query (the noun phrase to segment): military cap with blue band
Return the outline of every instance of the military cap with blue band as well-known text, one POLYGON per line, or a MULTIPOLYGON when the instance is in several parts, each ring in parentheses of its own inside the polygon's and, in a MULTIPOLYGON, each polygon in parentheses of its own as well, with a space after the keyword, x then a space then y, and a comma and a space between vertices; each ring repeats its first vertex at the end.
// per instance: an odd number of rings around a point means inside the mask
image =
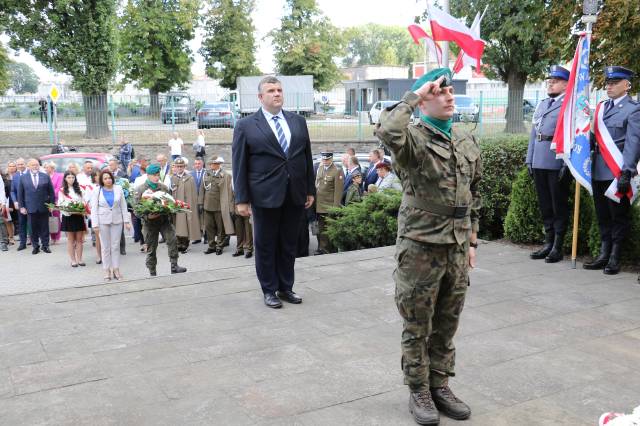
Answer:
POLYGON ((548 75, 547 78, 553 78, 568 81, 570 76, 570 71, 563 67, 558 65, 552 65, 549 69, 548 75))
POLYGON ((420 77, 413 85, 411 89, 412 91, 416 91, 426 83, 432 81, 434 81, 443 76, 445 77, 441 85, 443 87, 450 86, 452 81, 452 71, 448 68, 437 68, 420 77))
POLYGON ((621 66, 609 66, 605 68, 605 80, 615 80, 624 79, 629 80, 633 79, 634 75, 633 71, 621 66))

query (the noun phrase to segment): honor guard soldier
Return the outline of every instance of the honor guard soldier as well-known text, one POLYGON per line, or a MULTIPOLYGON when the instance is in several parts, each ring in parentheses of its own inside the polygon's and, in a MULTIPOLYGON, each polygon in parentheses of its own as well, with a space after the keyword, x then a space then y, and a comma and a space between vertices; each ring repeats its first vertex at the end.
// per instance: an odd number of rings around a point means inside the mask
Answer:
POLYGON ((568 224, 569 210, 569 191, 571 179, 571 175, 562 159, 556 159, 556 153, 551 148, 553 137, 568 81, 570 73, 567 69, 557 65, 552 65, 549 70, 547 78, 547 93, 549 97, 540 102, 534 114, 533 121, 533 126, 530 136, 526 159, 527 168, 534 181, 545 232, 545 242, 542 248, 530 254, 531 259, 544 259, 548 263, 554 263, 563 259, 563 242, 568 224))
POLYGON ((596 110, 594 132, 591 139, 594 150, 592 168, 592 182, 594 203, 601 239, 600 255, 594 260, 583 265, 585 269, 604 269, 605 274, 614 275, 619 272, 620 253, 623 241, 630 228, 630 200, 629 196, 631 179, 637 172, 636 168, 640 154, 640 105, 628 95, 634 75, 632 71, 620 66, 610 66, 605 68, 605 86, 609 99, 599 104, 596 110), (622 158, 622 164, 614 168, 622 170, 617 183, 617 192, 621 195, 620 202, 615 202, 604 194, 616 177, 607 163, 616 165, 614 157, 622 158))
POLYGON ((235 233, 232 216, 235 212, 235 207, 232 186, 232 175, 222 169, 222 165, 225 160, 221 157, 212 157, 209 161, 209 169, 203 178, 199 194, 199 204, 203 205, 205 222, 205 231, 208 237, 208 247, 204 254, 216 253, 216 255, 221 255, 223 251, 225 236, 235 233))
POLYGON ((316 190, 316 211, 318 223, 318 230, 317 235, 318 243, 318 247, 314 254, 317 255, 326 254, 333 251, 330 245, 326 232, 326 218, 331 208, 340 206, 344 183, 344 175, 343 171, 335 166, 332 152, 321 152, 321 163, 317 170, 315 182, 316 190))
POLYGON ((469 406, 456 397, 448 386, 448 378, 454 375, 455 353, 453 338, 457 329, 467 290, 469 268, 475 266, 479 212, 481 205, 478 189, 482 169, 479 144, 471 135, 452 128, 452 118, 455 108, 449 68, 440 68, 431 71, 419 79, 400 101, 382 112, 376 134, 382 142, 392 153, 394 168, 401 180, 403 196, 398 215, 398 237, 396 245, 396 268, 393 275, 396 287, 395 299, 399 312, 403 319, 402 346, 402 366, 405 382, 410 388, 409 409, 417 423, 424 425, 439 424, 439 411, 459 421, 472 415, 469 406), (418 123, 410 124, 415 107, 420 109, 421 117, 418 123))

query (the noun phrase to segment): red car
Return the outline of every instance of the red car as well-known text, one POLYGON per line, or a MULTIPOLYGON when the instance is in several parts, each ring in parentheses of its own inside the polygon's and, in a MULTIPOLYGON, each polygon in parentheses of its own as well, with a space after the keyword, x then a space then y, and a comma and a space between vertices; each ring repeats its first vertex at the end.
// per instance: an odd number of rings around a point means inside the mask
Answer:
POLYGON ((89 152, 68 152, 64 153, 43 155, 39 158, 42 163, 53 161, 56 165, 56 171, 62 173, 67 170, 68 165, 73 162, 75 162, 81 170, 85 161, 90 160, 94 163, 94 169, 101 169, 108 165, 108 161, 113 158, 113 155, 105 153, 89 152))

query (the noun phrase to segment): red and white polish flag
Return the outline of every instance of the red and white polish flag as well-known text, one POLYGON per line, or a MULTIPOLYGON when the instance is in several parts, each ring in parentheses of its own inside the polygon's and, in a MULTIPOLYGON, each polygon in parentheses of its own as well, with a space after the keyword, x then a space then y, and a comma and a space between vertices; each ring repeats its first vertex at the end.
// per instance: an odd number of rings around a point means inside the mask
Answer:
POLYGON ((428 11, 429 13, 432 36, 435 41, 453 41, 470 57, 476 60, 476 67, 479 69, 481 65, 481 59, 485 46, 485 42, 469 28, 457 19, 445 12, 435 7, 430 7, 428 11))

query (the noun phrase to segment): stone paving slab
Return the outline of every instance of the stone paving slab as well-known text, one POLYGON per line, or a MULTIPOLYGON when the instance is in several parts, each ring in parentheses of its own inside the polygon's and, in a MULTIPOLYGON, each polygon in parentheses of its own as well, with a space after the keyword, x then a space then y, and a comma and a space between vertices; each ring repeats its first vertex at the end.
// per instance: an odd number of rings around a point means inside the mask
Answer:
MULTIPOLYGON (((218 257, 207 263, 191 252, 184 259, 194 265, 187 274, 136 279, 143 257, 131 253, 129 281, 104 283, 93 272, 59 269, 55 278, 36 284, 24 277, 0 288, 0 421, 0 425, 203 425, 414 425, 407 409, 408 394, 400 370, 400 344, 401 320, 394 305, 393 246, 375 249, 300 259, 296 262, 297 289, 305 303, 272 310, 264 307, 251 260, 218 257)), ((594 271, 572 270, 568 261, 550 265, 530 260, 525 250, 498 243, 482 244, 478 267, 473 273, 456 343, 458 354, 453 389, 472 406, 474 416, 462 425, 593 425, 602 411, 629 411, 640 402, 640 288, 633 273, 610 277, 594 271)), ((23 256, 24 262, 61 260, 56 253, 49 258, 23 256)), ((37 276, 53 265, 40 263, 32 268, 37 276)), ((462 423, 443 418, 440 424, 451 425, 462 423)))

